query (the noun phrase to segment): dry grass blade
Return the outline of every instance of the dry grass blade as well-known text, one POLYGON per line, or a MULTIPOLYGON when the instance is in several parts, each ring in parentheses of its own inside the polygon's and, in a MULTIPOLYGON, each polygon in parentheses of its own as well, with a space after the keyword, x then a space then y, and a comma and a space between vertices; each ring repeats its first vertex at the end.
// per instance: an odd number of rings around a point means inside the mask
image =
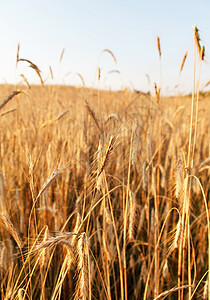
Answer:
POLYGON ((41 125, 41 128, 43 128, 49 125, 55 124, 53 123, 60 120, 65 116, 65 115, 69 113, 69 110, 67 110, 65 111, 59 115, 54 119, 49 120, 45 122, 41 125))
POLYGON ((108 52, 112 57, 115 63, 117 63, 117 61, 113 53, 113 52, 108 49, 104 49, 103 52, 108 52))
POLYGON ((20 91, 16 90, 14 91, 8 96, 6 96, 8 97, 4 99, 0 104, 0 109, 2 109, 12 98, 22 92, 20 91))
POLYGON ((39 68, 36 66, 38 65, 36 65, 29 60, 27 59, 23 59, 21 58, 17 60, 19 61, 17 62, 21 61, 29 63, 29 66, 33 69, 34 69, 38 76, 42 85, 43 85, 43 80, 41 76, 41 72, 39 68))
POLYGON ((1 117, 13 112, 17 110, 16 109, 13 109, 6 111, 2 113, 1 112, 1 117))
POLYGON ((186 285, 179 287, 175 287, 171 289, 160 294, 155 298, 152 300, 157 300, 172 293, 180 290, 183 289, 188 288, 193 286, 191 285, 186 285))
POLYGON ((69 110, 67 110, 65 111, 59 115, 56 119, 56 120, 60 120, 62 118, 67 114, 69 113, 69 110))
POLYGON ((189 52, 186 52, 183 58, 180 69, 180 72, 182 72, 184 66, 188 53, 189 52))

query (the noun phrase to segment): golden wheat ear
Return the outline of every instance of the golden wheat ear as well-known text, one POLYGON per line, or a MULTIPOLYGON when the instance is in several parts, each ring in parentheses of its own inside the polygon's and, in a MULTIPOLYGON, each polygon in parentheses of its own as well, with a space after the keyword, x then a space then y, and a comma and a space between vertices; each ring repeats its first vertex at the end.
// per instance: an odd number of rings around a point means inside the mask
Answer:
POLYGON ((89 114, 90 114, 94 121, 99 132, 101 132, 101 127, 94 111, 91 107, 86 99, 85 98, 86 107, 89 114))
POLYGON ((186 52, 183 58, 180 69, 180 74, 182 71, 184 66, 188 53, 189 52, 186 52))
POLYGON ((27 62, 32 69, 34 69, 38 76, 40 80, 42 86, 44 84, 41 74, 41 72, 37 65, 34 64, 34 63, 27 59, 18 58, 18 62, 27 62))
POLYGON ((16 61, 16 69, 17 67, 17 66, 19 59, 20 43, 18 43, 17 48, 16 61))
POLYGON ((159 104, 160 96, 160 88, 157 88, 157 84, 155 83, 154 83, 155 97, 156 103, 159 104))
POLYGON ((104 49, 103 52, 105 52, 109 53, 112 57, 115 63, 117 63, 117 61, 115 55, 114 56, 113 52, 108 49, 104 49))
POLYGON ((81 234, 78 239, 77 246, 77 264, 79 276, 78 285, 78 293, 82 299, 88 299, 89 291, 89 282, 88 263, 88 255, 89 257, 88 251, 89 253, 88 245, 88 241, 85 233, 81 233, 81 234))
POLYGON ((162 53, 161 52, 160 39, 161 38, 157 37, 157 44, 159 56, 161 59, 161 55, 162 53))
POLYGON ((129 194, 129 205, 128 222, 128 236, 129 240, 133 240, 134 238, 135 233, 136 219, 136 197, 134 193, 130 191, 129 194))
POLYGON ((182 158, 179 158, 176 164, 175 175, 175 195, 177 199, 180 197, 181 192, 183 188, 184 180, 184 174, 183 176, 184 168, 183 163, 181 159, 182 158))
POLYGON ((62 60, 64 55, 65 49, 66 48, 63 48, 60 55, 59 62, 60 64, 62 60))
MULTIPOLYGON (((102 177, 103 172, 107 164, 112 153, 114 148, 115 138, 114 136, 111 136, 107 145, 106 150, 105 148, 105 153, 101 161, 99 161, 98 166, 97 177, 96 184, 97 190, 100 190, 101 185, 102 177)), ((100 152, 99 153, 100 155, 100 152)))
POLYGON ((28 87, 30 90, 31 87, 26 77, 22 74, 19 75, 21 76, 28 87))
POLYGON ((17 244, 20 250, 22 249, 22 244, 23 246, 22 240, 21 240, 19 235, 18 232, 9 218, 6 213, 2 211, 1 213, 0 211, 0 221, 2 225, 10 234, 13 238, 17 244))
POLYGON ((199 31, 196 25, 193 26, 194 32, 194 40, 197 47, 197 49, 200 56, 201 51, 200 38, 199 31))

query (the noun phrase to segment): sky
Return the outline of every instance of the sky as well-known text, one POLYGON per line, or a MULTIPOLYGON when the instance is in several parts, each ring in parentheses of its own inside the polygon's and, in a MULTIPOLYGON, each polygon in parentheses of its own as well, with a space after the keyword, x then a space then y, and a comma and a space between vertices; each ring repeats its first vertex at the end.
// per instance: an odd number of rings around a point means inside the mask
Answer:
MULTIPOLYGON (((33 69, 25 62, 20 62, 16 65, 17 44, 20 44, 19 58, 28 59, 38 66, 45 83, 50 84, 82 85, 82 77, 86 87, 91 87, 116 90, 128 88, 127 89, 153 93, 154 81, 164 94, 190 93, 192 91, 193 77, 194 42, 193 31, 193 24, 198 27, 201 40, 201 44, 205 46, 206 56, 201 68, 201 74, 200 89, 204 91, 210 90, 210 86, 204 87, 210 79, 210 0, 195 1, 181 0, 143 0, 73 0, 39 0, 33 1, 27 0, 0 0, 0 83, 13 83, 17 84, 23 81, 20 74, 24 75, 31 84, 39 84, 39 78, 33 69), (182 73, 179 72, 182 60, 186 51, 189 51, 182 73), (162 58, 160 60, 157 47, 157 37, 160 39, 162 58), (101 76, 99 82, 97 76, 97 67, 101 69, 101 76), (116 57, 116 63, 109 51, 102 51, 107 48, 116 57), (50 75, 49 65, 53 72, 53 80, 50 75), (63 49, 65 48, 61 62, 60 57, 63 49)), ((198 78, 198 58, 196 58, 196 78, 198 78)))

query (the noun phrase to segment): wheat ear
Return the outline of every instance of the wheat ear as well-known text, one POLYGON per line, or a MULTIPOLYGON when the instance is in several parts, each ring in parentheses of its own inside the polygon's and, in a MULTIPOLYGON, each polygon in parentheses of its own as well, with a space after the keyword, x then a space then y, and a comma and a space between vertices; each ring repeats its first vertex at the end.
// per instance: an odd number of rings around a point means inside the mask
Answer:
POLYGON ((194 36, 195 44, 196 44, 199 55, 201 54, 201 50, 200 39, 199 31, 196 25, 193 26, 194 32, 194 36))
POLYGON ((90 106, 87 100, 85 98, 86 107, 89 113, 92 117, 95 123, 97 128, 99 131, 100 132, 101 132, 101 128, 99 124, 98 119, 96 117, 95 113, 91 107, 90 106))
POLYGON ((128 234, 129 240, 132 240, 134 237, 134 233, 136 217, 136 198, 134 193, 130 191, 129 194, 129 206, 128 223, 128 234))
POLYGON ((161 59, 161 52, 160 39, 161 38, 157 37, 157 44, 159 56, 161 59))
POLYGON ((108 144, 106 148, 104 156, 101 163, 98 167, 97 178, 96 185, 98 191, 100 188, 102 177, 103 172, 107 164, 111 154, 114 148, 114 144, 115 140, 114 136, 111 136, 108 144))
POLYGON ((86 235, 87 234, 83 233, 79 236, 77 246, 78 261, 77 268, 78 266, 79 278, 78 284, 79 292, 79 297, 85 300, 86 299, 88 299, 89 292, 89 288, 88 286, 89 282, 88 265, 88 247, 86 235))
POLYGON ((182 72, 184 66, 188 53, 189 52, 186 52, 183 58, 180 69, 180 72, 182 72))
POLYGON ((22 240, 20 238, 18 233, 16 229, 8 217, 4 212, 0 212, 0 220, 5 229, 9 232, 16 242, 21 252, 22 244, 22 240))
POLYGON ((113 52, 108 49, 104 49, 103 52, 108 52, 112 57, 115 63, 117 63, 116 57, 114 56, 113 52))

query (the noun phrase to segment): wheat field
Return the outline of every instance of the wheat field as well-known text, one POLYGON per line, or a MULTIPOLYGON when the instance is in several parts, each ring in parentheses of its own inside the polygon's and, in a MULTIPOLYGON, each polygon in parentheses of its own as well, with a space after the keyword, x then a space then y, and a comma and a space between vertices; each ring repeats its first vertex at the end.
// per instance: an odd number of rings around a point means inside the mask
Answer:
MULTIPOLYGON (((196 93, 188 96, 162 97, 157 86, 154 96, 125 90, 117 92, 55 85, 28 86, 24 85, 5 85, 0 86, 0 184, 0 265, 1 299, 156 299, 209 299, 208 285, 208 273, 210 266, 210 235, 208 201, 209 197, 210 149, 209 95, 196 93)), ((201 64, 202 56, 198 60, 201 64)))

